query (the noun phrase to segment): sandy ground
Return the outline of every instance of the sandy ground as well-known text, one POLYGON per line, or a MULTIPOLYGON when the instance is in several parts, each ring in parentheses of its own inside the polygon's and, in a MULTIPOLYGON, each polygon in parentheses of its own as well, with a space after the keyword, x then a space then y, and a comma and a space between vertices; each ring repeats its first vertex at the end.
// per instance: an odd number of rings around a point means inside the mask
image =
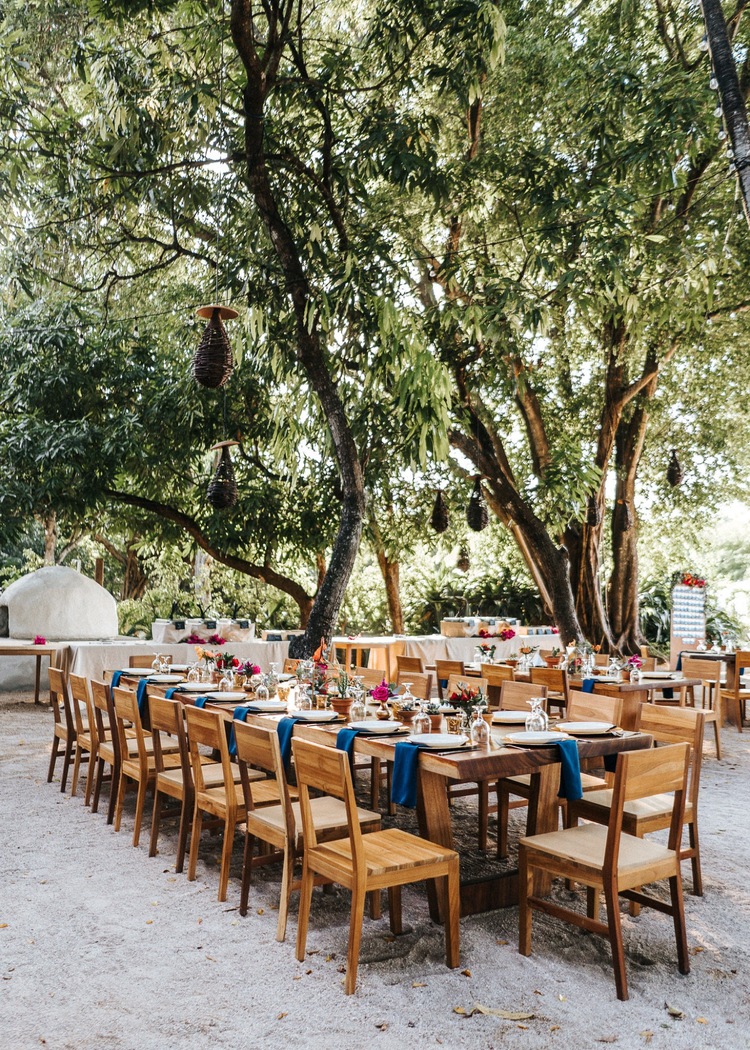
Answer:
POLYGON ((746 1048, 750 1045, 748 844, 750 788, 750 734, 724 729, 725 760, 716 762, 710 742, 703 772, 701 824, 705 897, 685 896, 692 974, 679 976, 670 919, 652 912, 623 920, 631 1000, 616 1001, 608 944, 570 926, 535 917, 533 955, 526 960, 517 953, 517 909, 461 920, 461 970, 449 971, 444 964, 442 930, 430 923, 421 887, 404 891, 405 935, 392 939, 386 919, 365 924, 357 995, 345 998, 341 983, 348 925, 348 897, 342 890, 315 897, 306 962, 295 960, 296 902, 286 943, 275 942, 278 885, 274 869, 265 871, 253 888, 248 917, 238 916, 239 864, 235 863, 226 904, 217 903, 217 848, 204 848, 195 883, 173 871, 175 830, 167 823, 158 858, 147 857, 148 820, 140 848, 131 847, 132 807, 119 835, 82 804, 46 781, 52 722, 50 710, 6 694, 0 700, 0 1049, 89 1050, 312 1047, 373 1048, 459 1047, 592 1048, 609 1043, 623 1048, 746 1048), (534 1015, 519 1021, 471 1011, 476 1005, 534 1015), (671 1017, 667 1005, 683 1013, 671 1017))

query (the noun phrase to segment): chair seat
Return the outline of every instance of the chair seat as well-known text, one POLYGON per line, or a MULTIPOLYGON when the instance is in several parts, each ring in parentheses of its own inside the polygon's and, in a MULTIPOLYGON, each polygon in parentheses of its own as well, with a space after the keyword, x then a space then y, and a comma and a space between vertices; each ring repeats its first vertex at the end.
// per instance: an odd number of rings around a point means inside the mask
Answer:
MULTIPOLYGON (((348 827, 345 803, 341 800, 328 796, 311 799, 311 807, 316 834, 324 837, 334 831, 346 831, 348 827)), ((283 837, 284 819, 281 805, 265 807, 253 816, 254 833, 260 834, 259 825, 265 825, 274 831, 278 836, 283 837)), ((363 832, 371 826, 379 826, 381 822, 380 813, 357 807, 357 817, 363 832)), ((292 806, 297 832, 296 846, 301 848, 302 838, 302 820, 299 802, 293 802, 292 806)), ((255 788, 252 796, 255 800, 255 788)))
MULTIPOLYGON (((626 802, 623 808, 623 815, 625 822, 629 818, 641 821, 648 821, 663 818, 667 827, 672 812, 673 800, 669 794, 661 794, 626 802)), ((604 789, 589 792, 583 802, 585 806, 595 806, 607 810, 612 806, 612 789, 604 789)), ((685 823, 689 823, 693 818, 693 803, 689 799, 685 804, 685 823)), ((581 814, 585 819, 585 812, 581 814)))
MULTIPOLYGON (((402 874, 404 883, 414 881, 413 870, 443 862, 448 863, 458 856, 455 851, 418 838, 398 829, 389 829, 365 835, 362 840, 367 879, 402 874)), ((351 841, 347 838, 321 844, 309 850, 309 854, 315 858, 315 870, 337 872, 346 885, 349 881, 352 869, 352 856, 351 841)))
MULTIPOLYGON (((223 784, 223 771, 220 763, 211 762, 207 757, 202 766, 204 781, 208 787, 215 787, 223 784)), ((183 783, 183 776, 182 769, 169 769, 159 773, 159 780, 179 784, 183 783)), ((257 780, 264 779, 264 775, 261 771, 248 770, 249 780, 257 780)), ((239 783, 240 777, 239 769, 236 769, 236 776, 235 783, 239 783)))
MULTIPOLYGON (((599 788, 605 788, 606 782, 604 779, 587 773, 581 772, 581 781, 583 792, 589 792, 599 788)), ((531 775, 526 774, 502 778, 510 785, 512 790, 513 785, 530 790, 531 786, 531 775)))
MULTIPOLYGON (((570 867, 576 869, 578 880, 585 881, 586 872, 596 876, 594 884, 601 884, 608 830, 604 825, 586 824, 580 826, 559 831, 522 838, 519 842, 537 857, 546 855, 568 863, 570 867)), ((618 882, 621 889, 662 878, 674 873, 676 868, 676 852, 649 839, 642 839, 622 832, 617 867, 618 882), (647 870, 648 878, 643 873, 647 870)))

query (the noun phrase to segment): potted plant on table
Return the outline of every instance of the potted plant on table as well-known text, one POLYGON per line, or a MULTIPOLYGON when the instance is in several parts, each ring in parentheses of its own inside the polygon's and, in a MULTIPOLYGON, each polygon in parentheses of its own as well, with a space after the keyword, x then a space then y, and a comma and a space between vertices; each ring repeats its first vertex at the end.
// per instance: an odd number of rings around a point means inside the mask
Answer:
POLYGON ((439 702, 435 700, 431 700, 426 703, 424 709, 430 719, 432 732, 439 732, 441 728, 443 716, 439 702))
POLYGON ((330 705, 338 715, 348 719, 349 713, 353 699, 350 693, 351 687, 353 683, 351 678, 346 671, 340 670, 337 676, 333 680, 329 682, 328 694, 330 705))

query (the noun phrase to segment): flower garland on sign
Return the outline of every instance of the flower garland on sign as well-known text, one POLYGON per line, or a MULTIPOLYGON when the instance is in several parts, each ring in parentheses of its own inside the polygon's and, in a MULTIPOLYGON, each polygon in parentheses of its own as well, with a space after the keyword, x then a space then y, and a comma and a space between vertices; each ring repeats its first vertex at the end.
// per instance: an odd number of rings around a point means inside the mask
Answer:
POLYGON ((688 572, 684 572, 681 577, 681 584, 684 586, 691 587, 704 588, 706 585, 706 580, 702 577, 688 572))

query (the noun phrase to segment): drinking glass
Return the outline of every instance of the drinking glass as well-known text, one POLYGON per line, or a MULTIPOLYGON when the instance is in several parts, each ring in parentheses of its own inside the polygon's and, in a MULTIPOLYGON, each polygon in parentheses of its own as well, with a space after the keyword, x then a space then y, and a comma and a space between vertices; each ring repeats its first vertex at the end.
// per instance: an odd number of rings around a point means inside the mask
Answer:
POLYGON ((525 724, 526 731, 531 732, 543 732, 547 730, 548 726, 548 719, 543 707, 544 702, 544 698, 533 698, 527 701, 531 708, 530 714, 526 717, 525 724))
POLYGON ((430 733, 431 729, 431 722, 428 714, 422 710, 421 705, 417 704, 416 712, 412 721, 412 733, 416 735, 430 733))
POLYGON ((473 745, 485 749, 489 746, 490 734, 490 728, 483 717, 481 708, 477 707, 473 709, 471 726, 470 727, 470 738, 473 745))
POLYGON ((256 687, 255 694, 255 700, 258 702, 267 702, 270 698, 268 687, 261 683, 261 684, 256 687))

